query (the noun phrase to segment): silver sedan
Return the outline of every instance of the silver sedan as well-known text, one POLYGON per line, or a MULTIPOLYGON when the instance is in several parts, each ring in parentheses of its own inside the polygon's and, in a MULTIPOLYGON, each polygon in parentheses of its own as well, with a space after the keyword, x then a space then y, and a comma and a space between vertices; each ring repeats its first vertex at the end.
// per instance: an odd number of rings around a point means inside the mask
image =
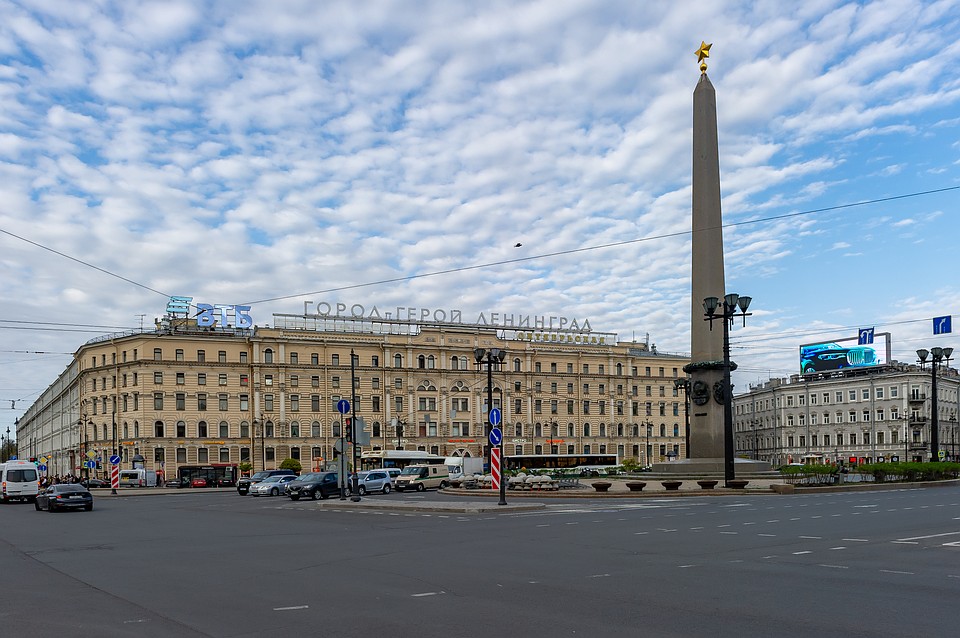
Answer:
POLYGON ((251 486, 250 491, 250 495, 255 496, 278 496, 284 494, 285 490, 285 484, 297 478, 295 475, 277 475, 267 478, 262 481, 251 486))

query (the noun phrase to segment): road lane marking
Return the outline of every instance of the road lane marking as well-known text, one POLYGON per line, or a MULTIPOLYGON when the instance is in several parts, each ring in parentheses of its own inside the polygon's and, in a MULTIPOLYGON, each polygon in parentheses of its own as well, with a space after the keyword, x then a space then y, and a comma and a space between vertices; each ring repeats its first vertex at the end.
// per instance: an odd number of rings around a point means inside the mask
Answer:
POLYGON ((805 550, 803 551, 794 552, 791 554, 796 555, 801 555, 813 553, 809 550, 805 550))
POLYGON ((840 540, 847 542, 869 542, 869 540, 867 539, 853 538, 843 538, 840 540))
POLYGON ((734 531, 721 531, 720 534, 733 535, 738 535, 738 532, 734 531))
POLYGON ((758 536, 765 537, 776 537, 776 535, 772 534, 766 534, 760 533, 762 534, 758 534, 758 536))
POLYGON ((898 539, 893 542, 899 542, 914 541, 940 537, 949 536, 960 535, 960 531, 951 532, 921 536, 898 539))
POLYGON ((832 550, 843 550, 847 548, 844 546, 839 546, 830 548, 828 549, 832 550))
POLYGON ((678 568, 689 568, 697 566, 693 564, 688 564, 686 565, 679 565, 678 568))
POLYGON ((889 570, 881 569, 880 572, 885 573, 895 574, 906 575, 914 575, 914 572, 891 570, 889 570))
POLYGON ((828 568, 839 569, 849 569, 849 567, 847 566, 836 565, 824 564, 820 564, 819 566, 828 568))
POLYGON ((818 540, 823 538, 819 536, 818 536, 799 536, 800 539, 811 539, 818 540))
POLYGON ((283 607, 273 608, 274 611, 284 611, 297 610, 308 609, 310 605, 298 605, 300 606, 295 606, 283 607))
POLYGON ((445 591, 441 591, 437 592, 426 592, 422 593, 412 594, 411 597, 425 597, 445 594, 445 591))

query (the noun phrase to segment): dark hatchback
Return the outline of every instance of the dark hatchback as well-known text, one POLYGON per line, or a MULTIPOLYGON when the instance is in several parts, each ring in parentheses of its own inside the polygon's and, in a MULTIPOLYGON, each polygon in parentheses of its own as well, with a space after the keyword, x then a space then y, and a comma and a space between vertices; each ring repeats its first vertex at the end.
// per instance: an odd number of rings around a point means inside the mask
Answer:
POLYGON ((86 488, 78 484, 55 484, 41 491, 35 499, 35 509, 39 511, 46 508, 51 513, 59 510, 72 509, 83 509, 87 511, 93 510, 93 496, 86 488))
POLYGON ((302 497, 314 499, 320 498, 325 499, 332 495, 339 496, 338 474, 334 472, 321 472, 302 476, 286 485, 286 494, 293 500, 298 500, 302 497))
POLYGON ((291 470, 265 470, 267 471, 256 472, 253 476, 241 478, 237 483, 236 486, 238 494, 243 495, 248 495, 251 485, 255 484, 271 476, 280 475, 293 475, 296 473, 291 470))

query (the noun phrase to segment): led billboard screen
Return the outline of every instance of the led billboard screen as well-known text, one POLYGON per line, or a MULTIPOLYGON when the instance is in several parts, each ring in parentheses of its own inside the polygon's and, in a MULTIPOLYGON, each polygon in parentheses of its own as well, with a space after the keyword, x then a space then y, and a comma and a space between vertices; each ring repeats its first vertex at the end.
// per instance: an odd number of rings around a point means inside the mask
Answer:
POLYGON ((887 363, 884 349, 881 344, 859 345, 857 336, 835 340, 800 345, 800 368, 802 374, 808 374, 882 365, 887 363))

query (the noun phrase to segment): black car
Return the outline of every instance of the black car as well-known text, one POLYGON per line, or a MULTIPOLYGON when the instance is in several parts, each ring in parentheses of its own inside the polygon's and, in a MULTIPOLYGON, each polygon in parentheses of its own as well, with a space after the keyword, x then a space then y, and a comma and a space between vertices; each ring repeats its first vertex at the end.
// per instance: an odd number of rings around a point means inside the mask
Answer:
POLYGON ((50 513, 63 509, 83 509, 87 511, 93 511, 93 497, 89 490, 79 484, 64 483, 66 484, 54 484, 40 492, 34 501, 36 511, 47 509, 50 513))
POLYGON ((340 490, 338 480, 338 474, 334 472, 320 472, 302 476, 286 485, 286 494, 293 500, 298 500, 302 497, 314 499, 320 498, 325 499, 332 495, 339 496, 340 490))
POLYGON ((186 488, 190 487, 190 482, 189 478, 185 477, 178 477, 169 479, 164 483, 164 487, 171 488, 186 488))
POLYGON ((296 473, 291 470, 265 470, 267 471, 256 472, 253 476, 241 478, 236 484, 238 494, 243 495, 248 495, 250 488, 250 486, 263 480, 271 476, 280 475, 295 475, 296 473))
POLYGON ((104 480, 96 478, 88 478, 90 479, 85 479, 80 482, 80 486, 81 485, 88 488, 96 488, 109 487, 111 486, 109 481, 104 480))

